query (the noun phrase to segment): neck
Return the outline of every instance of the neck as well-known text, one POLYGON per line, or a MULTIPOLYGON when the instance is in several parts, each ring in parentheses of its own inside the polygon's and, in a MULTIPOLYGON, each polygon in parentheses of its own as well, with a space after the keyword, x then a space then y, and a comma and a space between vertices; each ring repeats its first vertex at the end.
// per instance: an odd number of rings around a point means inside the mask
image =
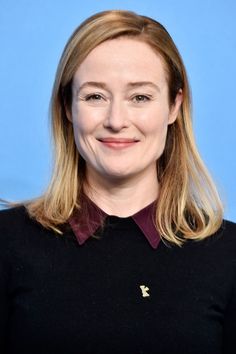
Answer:
POLYGON ((95 175, 94 173, 87 173, 87 180, 84 189, 85 194, 102 210, 109 215, 115 215, 121 217, 126 217, 131 216, 157 199, 159 188, 156 171, 154 173, 143 176, 133 177, 125 180, 120 179, 116 180, 106 179, 102 176, 95 175))

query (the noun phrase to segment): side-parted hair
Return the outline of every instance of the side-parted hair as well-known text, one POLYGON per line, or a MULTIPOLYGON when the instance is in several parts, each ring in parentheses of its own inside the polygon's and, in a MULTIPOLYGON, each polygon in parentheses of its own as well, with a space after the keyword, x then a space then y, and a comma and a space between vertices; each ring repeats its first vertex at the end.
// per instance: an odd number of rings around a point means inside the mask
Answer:
POLYGON ((97 46, 105 41, 121 37, 129 37, 146 43, 162 58, 166 74, 169 91, 169 102, 170 106, 174 104, 176 96, 181 88, 183 95, 183 102, 176 121, 168 127, 166 142, 163 154, 157 161, 157 176, 160 188, 156 210, 156 226, 163 240, 169 241, 180 246, 187 239, 201 240, 215 233, 219 228, 222 222, 223 208, 215 186, 204 165, 197 150, 194 138, 192 124, 190 91, 186 71, 180 55, 170 35, 162 25, 153 19, 128 11, 112 10, 98 13, 85 20, 75 31, 68 41, 61 57, 57 71, 51 98, 51 119, 54 142, 54 168, 51 182, 43 196, 26 203, 29 214, 45 227, 61 233, 61 225, 66 223, 76 209, 80 209, 83 184, 85 180, 85 162, 79 153, 75 144, 72 124, 66 114, 71 111, 72 97, 72 84, 75 73, 88 54, 97 46))

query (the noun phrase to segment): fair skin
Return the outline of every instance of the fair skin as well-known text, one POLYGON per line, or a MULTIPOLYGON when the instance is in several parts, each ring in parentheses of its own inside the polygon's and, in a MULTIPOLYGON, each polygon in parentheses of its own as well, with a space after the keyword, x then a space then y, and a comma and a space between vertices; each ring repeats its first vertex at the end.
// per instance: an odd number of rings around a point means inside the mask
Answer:
POLYGON ((72 108, 70 118, 73 125, 75 140, 79 152, 86 162, 87 186, 85 190, 89 197, 103 210, 108 214, 123 217, 132 215, 155 200, 158 196, 158 184, 156 168, 156 162, 163 152, 165 144, 168 125, 173 123, 177 117, 182 100, 181 90, 176 97, 175 104, 170 107, 168 101, 168 85, 162 60, 147 43, 124 37, 104 42, 91 51, 76 71, 73 82, 72 92, 73 90, 72 108))

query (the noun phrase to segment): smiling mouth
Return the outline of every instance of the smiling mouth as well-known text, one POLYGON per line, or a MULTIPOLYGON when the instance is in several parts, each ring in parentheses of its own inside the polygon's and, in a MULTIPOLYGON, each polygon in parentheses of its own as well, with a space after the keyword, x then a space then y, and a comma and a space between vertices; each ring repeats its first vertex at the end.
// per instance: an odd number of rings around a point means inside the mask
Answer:
POLYGON ((120 149, 130 147, 136 144, 140 140, 125 138, 113 138, 110 137, 106 138, 96 139, 100 142, 105 146, 111 148, 116 149, 120 149))

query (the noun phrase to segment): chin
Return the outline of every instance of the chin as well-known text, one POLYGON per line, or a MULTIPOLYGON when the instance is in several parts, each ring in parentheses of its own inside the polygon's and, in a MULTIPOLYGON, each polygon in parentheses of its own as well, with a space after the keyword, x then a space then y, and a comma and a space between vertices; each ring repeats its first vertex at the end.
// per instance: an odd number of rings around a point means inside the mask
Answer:
POLYGON ((110 171, 106 171, 106 173, 102 175, 103 177, 103 178, 111 180, 122 180, 130 178, 135 175, 135 173, 130 171, 129 173, 127 170, 128 169, 120 171, 114 170, 110 171))

